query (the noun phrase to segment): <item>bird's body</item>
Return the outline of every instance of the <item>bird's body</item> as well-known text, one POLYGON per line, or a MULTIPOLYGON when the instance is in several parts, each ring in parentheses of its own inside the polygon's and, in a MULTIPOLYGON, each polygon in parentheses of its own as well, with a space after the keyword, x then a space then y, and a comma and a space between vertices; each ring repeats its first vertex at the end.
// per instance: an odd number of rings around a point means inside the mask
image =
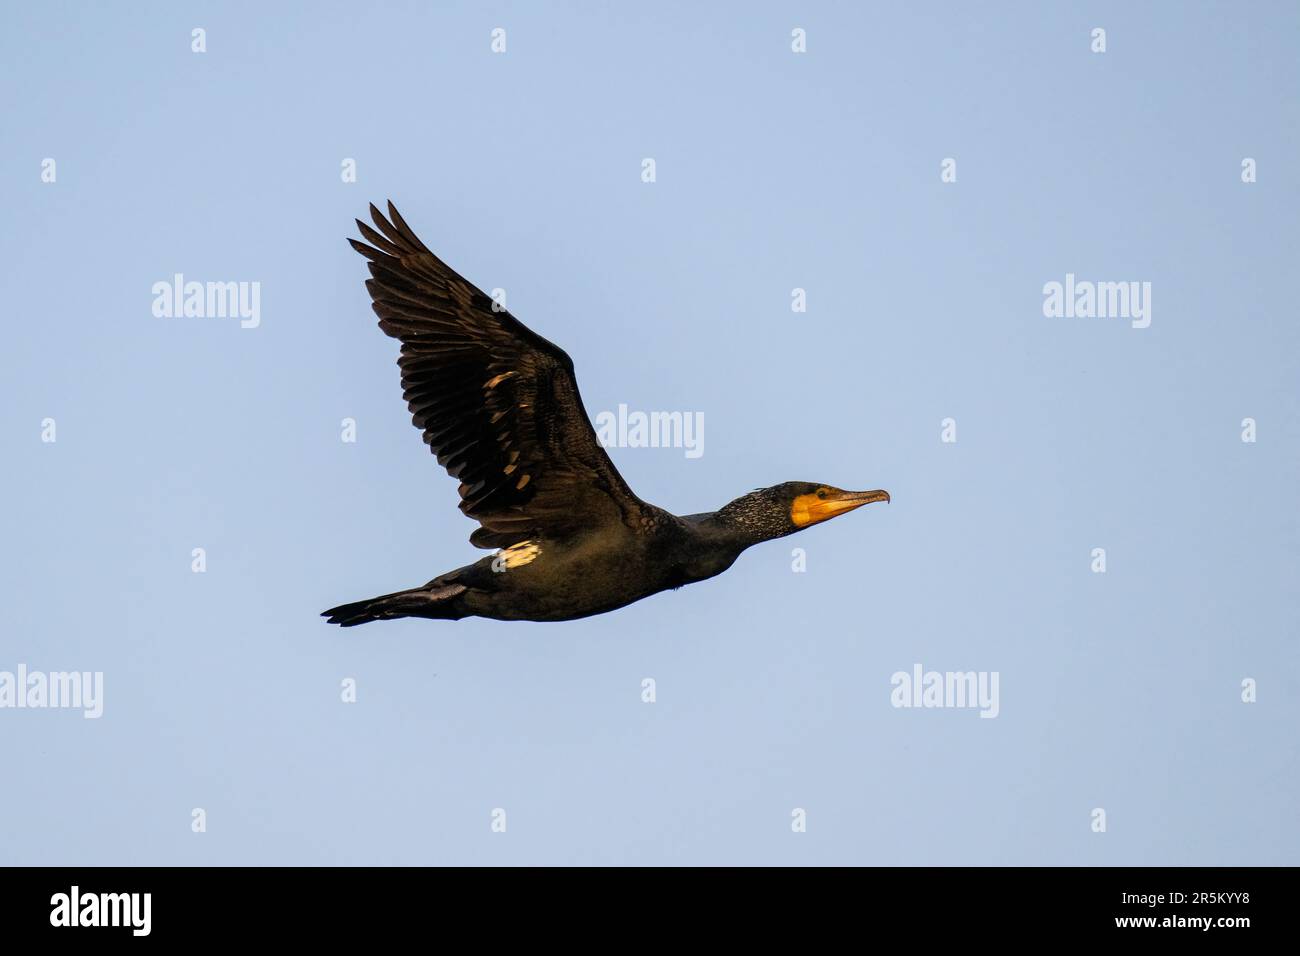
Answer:
POLYGON ((629 489, 598 442, 578 393, 571 360, 563 351, 525 327, 425 248, 389 203, 389 221, 371 206, 377 231, 357 222, 369 244, 351 242, 369 260, 373 278, 367 282, 383 331, 402 341, 400 364, 405 395, 414 418, 441 464, 460 481, 461 510, 481 524, 469 540, 496 553, 436 578, 424 586, 342 606, 323 612, 330 622, 345 626, 398 617, 453 619, 475 616, 505 620, 563 621, 611 611, 658 592, 713 577, 729 568, 746 547, 791 533, 872 501, 889 500, 885 491, 855 493, 806 482, 789 482, 742 496, 716 512, 680 517, 642 501, 629 489))
MULTIPOLYGON (((686 521, 666 514, 667 520, 642 533, 618 526, 602 526, 596 533, 569 538, 526 541, 434 579, 423 587, 393 597, 388 609, 406 608, 406 616, 457 619, 471 615, 504 620, 564 621, 614 610, 647 596, 719 574, 733 563, 740 549, 716 546, 686 521)), ((362 602, 358 609, 370 613, 377 610, 371 602, 362 602)))

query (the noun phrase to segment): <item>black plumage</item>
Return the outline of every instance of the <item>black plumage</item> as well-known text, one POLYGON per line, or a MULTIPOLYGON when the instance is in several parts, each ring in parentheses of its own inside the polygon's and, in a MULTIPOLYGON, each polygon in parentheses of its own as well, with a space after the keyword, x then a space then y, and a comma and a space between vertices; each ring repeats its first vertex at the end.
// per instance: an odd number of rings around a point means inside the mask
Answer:
POLYGON ((370 263, 367 284, 382 331, 401 341, 399 364, 404 395, 414 421, 440 463, 460 483, 461 511, 479 523, 469 541, 498 553, 438 577, 421 587, 333 608, 322 615, 342 626, 406 616, 451 619, 474 615, 509 620, 565 620, 608 611, 654 593, 719 574, 749 545, 790 533, 873 500, 889 500, 885 491, 853 493, 813 483, 791 482, 746 495, 714 513, 679 518, 638 498, 622 479, 593 430, 578 391, 572 361, 562 349, 531 331, 427 249, 389 202, 387 219, 372 205, 374 228, 357 220, 364 242, 348 240, 370 263))

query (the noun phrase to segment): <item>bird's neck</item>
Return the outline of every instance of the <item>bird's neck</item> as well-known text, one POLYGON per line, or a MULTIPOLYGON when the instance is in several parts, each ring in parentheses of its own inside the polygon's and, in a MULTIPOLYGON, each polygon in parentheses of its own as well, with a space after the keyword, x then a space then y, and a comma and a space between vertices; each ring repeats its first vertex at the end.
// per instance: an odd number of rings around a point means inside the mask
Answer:
POLYGON ((731 502, 712 514, 704 517, 701 527, 705 533, 734 547, 739 551, 759 543, 784 536, 794 530, 768 507, 758 507, 752 496, 744 496, 731 502))

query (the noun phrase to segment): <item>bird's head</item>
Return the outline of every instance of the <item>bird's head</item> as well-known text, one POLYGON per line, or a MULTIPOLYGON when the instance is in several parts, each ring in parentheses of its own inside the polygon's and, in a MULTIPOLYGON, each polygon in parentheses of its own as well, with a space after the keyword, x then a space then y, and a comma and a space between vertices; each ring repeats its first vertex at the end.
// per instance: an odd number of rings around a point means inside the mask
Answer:
POLYGON ((890 500, 890 494, 884 490, 854 492, 819 483, 792 481, 754 491, 731 502, 718 512, 718 517, 731 526, 741 529, 759 540, 781 537, 849 512, 869 503, 890 500))

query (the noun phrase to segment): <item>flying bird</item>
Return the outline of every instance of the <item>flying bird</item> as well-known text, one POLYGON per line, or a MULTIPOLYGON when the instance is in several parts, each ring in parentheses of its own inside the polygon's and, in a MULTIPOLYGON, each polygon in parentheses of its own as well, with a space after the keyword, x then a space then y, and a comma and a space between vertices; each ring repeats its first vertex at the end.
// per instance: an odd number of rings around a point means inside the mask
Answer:
POLYGON ((419 240, 390 201, 387 219, 371 204, 374 228, 356 220, 364 241, 348 240, 368 260, 371 277, 366 283, 382 331, 400 341, 401 384, 413 419, 440 465, 459 481, 460 511, 479 523, 469 542, 495 554, 436 577, 423 586, 332 608, 321 615, 342 626, 406 617, 455 620, 471 616, 505 620, 564 621, 611 611, 653 594, 719 575, 753 544, 786 536, 869 503, 891 500, 886 490, 853 492, 818 483, 794 481, 752 491, 713 512, 679 517, 640 499, 626 484, 597 438, 580 398, 572 360, 563 350, 529 329, 439 259, 419 240))

